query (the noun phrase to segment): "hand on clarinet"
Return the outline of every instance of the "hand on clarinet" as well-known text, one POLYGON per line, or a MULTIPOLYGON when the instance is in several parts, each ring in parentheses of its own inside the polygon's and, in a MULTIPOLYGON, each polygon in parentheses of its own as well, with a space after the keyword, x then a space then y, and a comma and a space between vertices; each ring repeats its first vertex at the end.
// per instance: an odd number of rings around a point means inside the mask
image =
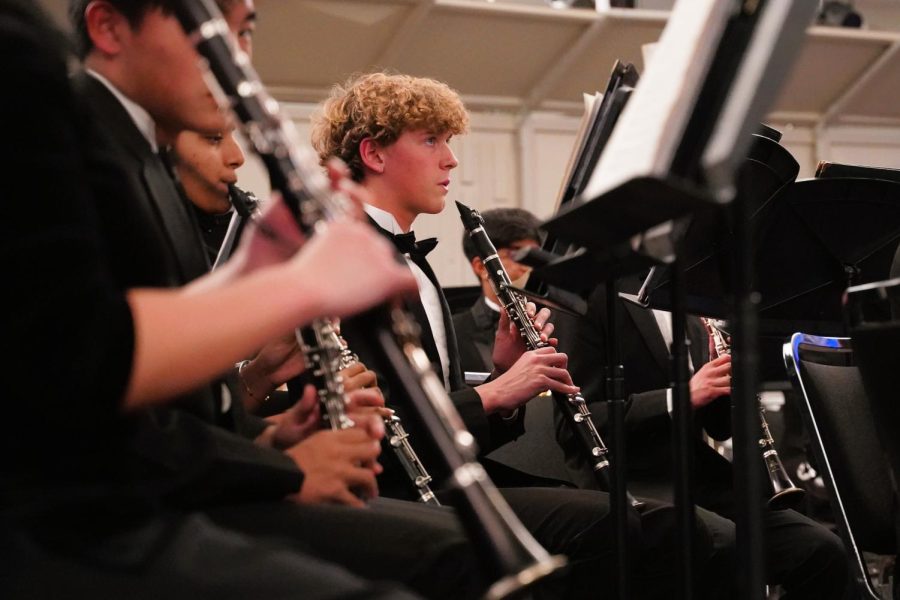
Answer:
POLYGON ((346 410, 350 419, 356 422, 371 416, 375 416, 383 419, 391 417, 394 412, 390 409, 386 408, 383 395, 379 387, 369 388, 357 389, 347 394, 347 398, 348 402, 346 410))
MULTIPOLYGON (((495 337, 492 358, 496 370, 501 373, 507 371, 527 349, 525 342, 521 336, 517 326, 508 317, 505 311, 501 310, 500 319, 495 337)), ((556 346, 557 340, 551 336, 555 326, 549 322, 551 311, 545 307, 537 312, 535 303, 527 302, 526 311, 533 321, 535 326, 540 333, 541 341, 556 346)))
POLYGON ((366 367, 362 362, 357 362, 339 372, 343 380, 344 389, 347 393, 357 390, 367 388, 373 388, 378 390, 377 383, 377 375, 366 367))
POLYGON ((490 414, 495 412, 508 413, 523 405, 535 396, 547 390, 568 394, 578 393, 579 388, 574 385, 567 369, 567 354, 557 352, 554 348, 547 347, 523 353, 511 368, 496 378, 476 388, 481 398, 486 412, 490 414))
POLYGON ((311 435, 320 428, 322 422, 319 399, 314 386, 308 384, 304 389, 302 398, 285 412, 267 419, 272 425, 269 435, 272 447, 283 450, 294 446, 311 435))
POLYGON ((240 374, 244 389, 243 398, 244 405, 249 413, 256 413, 263 399, 267 398, 271 393, 286 382, 303 372, 305 365, 303 357, 294 333, 289 333, 266 344, 257 354, 254 358, 241 369, 240 374))
POLYGON ((694 374, 690 380, 690 393, 692 407, 696 409, 704 406, 716 399, 731 393, 731 356, 726 354, 716 358, 705 364, 698 370, 694 374))
POLYGON ((302 486, 291 498, 300 503, 334 503, 363 508, 366 500, 378 496, 376 477, 383 470, 376 460, 381 451, 380 440, 384 434, 384 426, 380 418, 364 417, 352 428, 338 431, 324 430, 316 432, 300 443, 287 450, 286 454, 293 459, 304 475, 302 486))

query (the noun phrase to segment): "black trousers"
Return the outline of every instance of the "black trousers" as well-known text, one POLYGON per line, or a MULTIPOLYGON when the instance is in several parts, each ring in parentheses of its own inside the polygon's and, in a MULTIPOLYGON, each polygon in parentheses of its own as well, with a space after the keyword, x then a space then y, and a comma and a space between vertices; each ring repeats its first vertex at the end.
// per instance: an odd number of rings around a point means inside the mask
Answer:
MULTIPOLYGON (((806 599, 841 600, 849 581, 847 553, 839 537, 824 526, 793 510, 774 511, 763 509, 766 580, 768 584, 783 586, 785 600, 801 600, 806 599)), ((733 521, 735 514, 733 489, 724 484, 702 480, 696 487, 698 525, 707 531, 714 544, 713 555, 718 566, 708 566, 707 571, 714 574, 718 569, 727 569, 732 576, 726 583, 734 581, 735 569, 734 562, 735 528, 733 521)), ((630 481, 632 492, 662 497, 672 494, 670 489, 664 482, 630 481)), ((732 598, 736 592, 726 584, 723 593, 715 597, 732 598)))
POLYGON ((333 505, 299 505, 287 501, 237 504, 206 509, 205 514, 218 525, 255 537, 264 537, 336 564, 365 579, 399 582, 426 597, 454 599, 481 597, 488 583, 466 534, 452 509, 378 497, 362 509, 333 505))
POLYGON ((0 566, 0 597, 11 600, 45 600, 95 598, 126 598, 136 600, 193 600, 198 599, 243 600, 248 598, 322 600, 355 600, 359 599, 408 600, 418 597, 392 586, 367 582, 334 564, 272 544, 266 544, 220 528, 199 516, 178 516, 154 519, 95 540, 83 534, 91 528, 84 523, 76 535, 60 530, 36 536, 27 531, 9 526, 0 526, 0 546, 5 550, 0 566))
MULTIPOLYGON (((820 524, 793 510, 763 510, 766 580, 771 585, 781 585, 785 593, 781 597, 786 600, 841 600, 849 583, 847 555, 840 538, 820 524)), ((732 555, 735 542, 735 528, 733 522, 715 513, 698 509, 698 522, 712 532, 718 550, 732 555)), ((722 598, 733 598, 737 590, 726 591, 722 598)))
MULTIPOLYGON (((562 487, 514 487, 499 489, 502 495, 524 525, 542 546, 552 554, 564 554, 570 565, 565 575, 540 586, 536 595, 541 598, 586 598, 613 597, 617 579, 617 563, 615 533, 610 512, 609 495, 603 492, 562 487)), ((670 505, 652 504, 641 514, 630 508, 628 512, 628 553, 632 568, 630 597, 637 599, 671 598, 676 592, 677 545, 674 512, 670 505)), ((703 547, 709 546, 707 533, 703 530, 698 536, 703 547)), ((445 492, 437 492, 440 499, 452 502, 452 497, 445 492)))

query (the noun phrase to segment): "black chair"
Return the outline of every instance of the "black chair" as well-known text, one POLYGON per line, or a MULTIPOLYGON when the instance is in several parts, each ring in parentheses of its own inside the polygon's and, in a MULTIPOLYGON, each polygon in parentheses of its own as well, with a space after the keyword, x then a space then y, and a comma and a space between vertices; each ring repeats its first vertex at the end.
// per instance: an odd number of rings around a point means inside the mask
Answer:
POLYGON ((839 533, 847 548, 856 585, 852 597, 882 599, 870 577, 864 552, 885 555, 896 555, 897 548, 894 526, 895 497, 890 478, 890 470, 877 434, 875 424, 849 339, 821 337, 796 333, 789 344, 785 344, 783 353, 789 377, 802 400, 799 406, 809 433, 815 457, 826 484, 839 533))

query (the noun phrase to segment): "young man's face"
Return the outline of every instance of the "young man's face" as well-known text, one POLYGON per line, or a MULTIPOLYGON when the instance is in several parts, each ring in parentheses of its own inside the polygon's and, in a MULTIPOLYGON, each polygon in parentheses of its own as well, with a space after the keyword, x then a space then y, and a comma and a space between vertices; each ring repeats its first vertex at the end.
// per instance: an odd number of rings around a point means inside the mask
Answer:
POLYGON ((256 25, 256 14, 253 0, 234 0, 227 8, 224 15, 230 29, 235 36, 241 49, 246 53, 252 57, 252 43, 256 25))
POLYGON ((126 31, 122 44, 122 59, 131 84, 128 89, 134 94, 132 98, 148 111, 162 130, 169 132, 176 132, 186 129, 211 132, 226 130, 227 125, 203 79, 198 63, 198 56, 174 16, 165 14, 159 9, 150 9, 137 29, 126 31))
POLYGON ((191 131, 185 131, 180 134, 175 142, 174 147, 177 158, 176 167, 188 198, 203 211, 212 214, 224 213, 230 209, 228 186, 237 182, 236 169, 244 163, 244 156, 230 131, 223 134, 203 134, 191 131))
POLYGON ((422 213, 433 214, 440 213, 444 206, 450 183, 450 171, 458 165, 456 158, 449 145, 452 134, 448 133, 437 134, 423 130, 407 130, 392 144, 382 149, 383 165, 384 169, 382 175, 384 182, 391 191, 392 208, 403 212, 413 217, 422 213))

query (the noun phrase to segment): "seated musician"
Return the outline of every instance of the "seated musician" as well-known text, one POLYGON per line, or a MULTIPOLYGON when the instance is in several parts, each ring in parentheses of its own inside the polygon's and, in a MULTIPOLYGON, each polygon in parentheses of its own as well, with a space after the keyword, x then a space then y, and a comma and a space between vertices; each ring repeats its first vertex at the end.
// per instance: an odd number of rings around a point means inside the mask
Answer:
MULTIPOLYGON (((671 394, 669 368, 669 350, 672 334, 670 313, 641 308, 621 299, 618 304, 620 348, 625 377, 628 486, 636 494, 670 499, 673 495, 671 394)), ((732 520, 736 513, 731 464, 700 438, 700 426, 714 439, 724 439, 730 436, 730 394, 731 368, 729 355, 711 358, 709 338, 698 317, 689 317, 687 325, 693 374, 690 381, 691 404, 696 416, 697 439, 692 442, 696 501, 699 521, 715 532, 715 541, 733 540, 734 524, 707 511, 732 520)), ((764 510, 767 582, 781 585, 791 598, 842 598, 848 580, 847 557, 839 538, 820 524, 793 510, 764 510)), ((584 386, 584 394, 598 427, 605 431, 606 413, 602 367, 606 364, 606 337, 609 326, 606 313, 605 287, 601 286, 590 295, 588 314, 582 318, 559 314, 556 320, 561 347, 569 354, 573 378, 584 386)), ((582 488, 596 485, 561 414, 556 413, 557 437, 564 450, 570 477, 582 488)), ((641 282, 631 279, 622 283, 624 291, 636 291, 641 282)))
MULTIPOLYGON (((408 274, 394 265, 389 247, 358 223, 341 223, 297 253, 274 253, 271 241, 251 233, 239 259, 257 268, 203 277, 187 287, 159 288, 155 273, 118 270, 117 258, 124 255, 165 273, 164 250, 138 201, 130 194, 123 173, 92 120, 77 101, 67 76, 65 44, 35 3, 24 0, 0 1, 0 53, 5 81, 15 91, 0 98, 4 132, 12 149, 0 164, 7 192, 20 200, 6 207, 2 252, 6 282, 16 290, 3 298, 3 362, 14 376, 7 380, 5 414, 9 427, 0 442, 4 454, 0 488, 0 539, 5 552, 0 571, 0 595, 4 598, 203 598, 248 597, 411 598, 411 594, 360 579, 332 563, 307 553, 233 533, 191 513, 158 510, 173 480, 161 471, 147 473, 131 448, 136 418, 209 381, 265 339, 309 322, 325 308, 338 315, 351 313, 413 284, 408 274), (311 278, 327 284, 324 291, 313 293, 302 282, 311 278), (349 278, 331 267, 339 259, 345 269, 371 279, 349 278), (284 296, 263 293, 275 280, 284 283, 284 296)), ((287 208, 277 203, 266 216, 266 223, 296 243, 300 238, 287 208)), ((196 64, 196 54, 188 53, 184 64, 196 64)), ((202 463, 205 454, 194 452, 191 459, 202 463)), ((156 7, 148 20, 163 16, 156 7)))
MULTIPOLYGON (((154 151, 184 129, 221 131, 226 125, 203 84, 196 56, 167 3, 114 0, 76 1, 71 8, 89 72, 78 77, 91 128, 83 144, 90 153, 84 160, 58 161, 55 155, 26 165, 46 164, 86 165, 106 239, 96 244, 109 249, 108 259, 121 287, 185 283, 190 273, 199 279, 178 299, 190 305, 180 309, 160 305, 158 293, 147 294, 151 320, 139 313, 136 356, 140 359, 131 382, 152 388, 154 398, 179 396, 177 404, 138 413, 129 429, 121 432, 139 484, 160 488, 152 503, 170 511, 198 510, 222 527, 254 536, 274 536, 302 551, 328 558, 359 575, 401 582, 437 598, 474 596, 485 586, 467 538, 454 515, 375 499, 365 511, 357 509, 377 493, 375 477, 383 426, 378 419, 360 419, 361 427, 345 431, 292 432, 297 442, 281 451, 253 442, 266 430, 244 429, 236 394, 214 377, 267 340, 319 316, 348 314, 346 302, 359 302, 357 309, 385 297, 383 285, 410 283, 409 274, 393 265, 387 245, 361 225, 337 223, 332 232, 307 242, 313 254, 290 262, 292 269, 256 273, 255 269, 291 257, 302 239, 284 204, 272 204, 280 219, 246 242, 247 250, 209 277, 192 268, 206 262, 198 233, 159 155, 154 151), (252 270, 245 287, 229 291, 224 285, 252 270), (384 547, 355 543, 358 535, 382 540, 384 547), (357 250, 372 261, 371 269, 351 260, 357 250), (384 268, 385 283, 364 280, 384 268), (336 237, 350 243, 353 249, 341 249, 336 237), (186 269, 186 259, 200 256, 186 269), (356 284, 367 288, 356 294, 356 284)), ((92 458, 73 451, 65 464, 72 473, 93 468, 92 458)), ((106 356, 76 351, 70 355, 102 364, 106 356)), ((103 308, 87 303, 92 323, 104 315, 103 308)), ((61 272, 64 284, 78 278, 81 271, 61 272)), ((56 284, 50 270, 40 269, 42 281, 56 284)), ((78 378, 76 396, 92 386, 78 378)), ((93 426, 76 439, 92 438, 93 426)), ((88 343, 97 337, 79 332, 88 343)), ((9 311, 24 321, 20 309, 9 311)), ((95 374, 94 363, 84 374, 95 374)))
MULTIPOLYGON (((453 315, 453 324, 457 333, 461 364, 464 371, 489 372, 493 368, 491 359, 501 311, 501 307, 478 253, 468 234, 463 234, 463 250, 480 284, 482 293, 470 309, 453 315)), ((522 208, 500 208, 483 211, 484 228, 497 250, 499 257, 515 287, 523 288, 531 269, 512 259, 511 255, 522 248, 539 246, 540 240, 537 217, 522 208)))
MULTIPOLYGON (((567 357, 550 349, 528 351, 505 315, 500 315, 497 342, 492 358, 493 379, 473 389, 464 385, 455 329, 441 288, 424 254, 434 246, 434 240, 415 241, 411 229, 418 215, 442 212, 451 186, 451 173, 458 163, 449 143, 453 135, 465 133, 469 117, 457 93, 436 80, 372 72, 335 87, 313 124, 313 144, 323 162, 335 156, 347 162, 353 179, 371 193, 371 202, 364 207, 372 223, 404 254, 419 284, 419 299, 410 306, 422 329, 423 346, 470 431, 475 435, 483 453, 519 435, 524 404, 536 394, 549 388, 568 394, 576 391, 566 370, 567 357)), ((595 596, 599 589, 610 589, 615 574, 608 560, 613 556, 613 537, 608 524, 608 496, 604 493, 584 494, 584 490, 533 487, 501 488, 501 492, 523 522, 549 551, 567 554, 576 565, 568 582, 570 596, 595 596)), ((635 566, 634 597, 666 596, 674 586, 674 566, 666 563, 674 558, 672 522, 664 510, 652 511, 642 523, 643 538, 632 542, 645 559, 635 566)), ((399 467, 384 453, 385 472, 378 478, 382 494, 409 496, 399 467)), ((387 389, 388 405, 402 415, 413 440, 429 440, 428 432, 414 419, 405 417, 412 409, 397 390, 387 389)), ((439 486, 446 475, 438 454, 421 442, 416 449, 439 486)), ((509 474, 486 462, 487 470, 501 486, 509 474)), ((549 311, 540 311, 534 319, 547 336, 549 311)), ((640 516, 629 510, 630 528, 636 532, 640 516)), ((527 478, 519 472, 515 480, 520 486, 527 478)), ((444 502, 453 500, 439 494, 444 502)))
MULTIPOLYGON (((244 162, 244 155, 234 136, 233 129, 219 132, 182 131, 175 139, 170 155, 184 193, 192 205, 199 224, 210 265, 214 264, 233 216, 232 195, 243 194, 242 190, 233 187, 237 180, 237 170, 244 162)), ((293 333, 292 333, 282 338, 268 343, 250 360, 242 361, 237 375, 241 383, 238 387, 244 404, 250 412, 277 415, 293 406, 293 396, 277 390, 287 381, 300 375, 305 367, 293 333)), ((341 371, 345 390, 349 392, 365 388, 375 388, 376 376, 360 362, 341 371)), ((352 394, 352 409, 383 404, 380 394, 352 394)), ((237 232, 235 243, 239 240, 245 224, 241 222, 237 232)), ((302 388, 302 380, 297 385, 302 388)))

